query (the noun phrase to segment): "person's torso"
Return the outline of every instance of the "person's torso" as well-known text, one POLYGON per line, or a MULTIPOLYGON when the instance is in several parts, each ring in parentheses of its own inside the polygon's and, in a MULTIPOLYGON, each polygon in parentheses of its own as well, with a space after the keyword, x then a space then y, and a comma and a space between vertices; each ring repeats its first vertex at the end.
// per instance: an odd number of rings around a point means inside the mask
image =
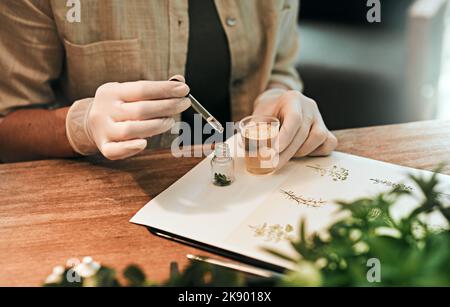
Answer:
MULTIPOLYGON (((185 79, 191 90, 191 94, 202 103, 203 106, 218 120, 223 124, 231 121, 231 112, 229 88, 230 87, 231 59, 229 47, 226 34, 215 5, 214 1, 196 0, 188 0, 189 10, 189 32, 188 53, 185 72, 185 79)), ((206 124, 205 120, 201 119, 191 107, 182 114, 182 121, 189 124, 191 132, 191 140, 198 142, 207 140, 213 134, 212 127, 206 124), (203 137, 195 136, 195 130, 201 131, 198 127, 201 127, 203 137)))
MULTIPOLYGON (((62 81, 69 100, 73 101, 81 98, 92 97, 99 86, 108 82, 120 82, 142 80, 166 80, 172 75, 185 73, 188 52, 189 32, 189 22, 188 1, 184 0, 85 0, 81 1, 80 22, 71 23, 67 17, 70 7, 66 7, 66 1, 51 0, 52 6, 57 27, 63 42, 66 55, 66 64, 62 81)), ((236 120, 250 113, 254 99, 267 86, 275 56, 278 34, 282 28, 284 8, 289 0, 262 1, 258 0, 215 0, 217 10, 228 40, 231 59, 230 94, 232 103, 232 118, 236 120)))

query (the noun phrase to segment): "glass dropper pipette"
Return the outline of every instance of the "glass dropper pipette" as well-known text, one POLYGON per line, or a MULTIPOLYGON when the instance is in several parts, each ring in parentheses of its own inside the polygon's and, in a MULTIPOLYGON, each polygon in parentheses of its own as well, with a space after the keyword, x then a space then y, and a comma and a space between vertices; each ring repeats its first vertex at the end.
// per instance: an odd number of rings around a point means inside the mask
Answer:
POLYGON ((191 105, 193 109, 203 117, 206 121, 208 123, 214 128, 217 132, 222 133, 224 132, 224 129, 220 122, 205 109, 196 98, 190 94, 187 96, 191 101, 191 105))
MULTIPOLYGON (((204 118, 206 122, 212 126, 217 132, 222 133, 224 132, 224 129, 220 122, 194 97, 189 93, 186 97, 190 99, 192 108, 204 118)), ((169 81, 174 81, 181 82, 181 81, 175 78, 173 78, 169 81)))

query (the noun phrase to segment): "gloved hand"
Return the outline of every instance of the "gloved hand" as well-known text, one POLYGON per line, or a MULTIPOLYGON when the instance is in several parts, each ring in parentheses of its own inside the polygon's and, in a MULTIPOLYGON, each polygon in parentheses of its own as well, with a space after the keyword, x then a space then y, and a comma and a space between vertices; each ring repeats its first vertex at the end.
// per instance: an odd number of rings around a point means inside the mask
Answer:
POLYGON ((145 149, 147 145, 147 138, 163 133, 171 129, 175 123, 173 116, 182 112, 190 107, 190 101, 186 96, 190 90, 182 76, 174 76, 183 83, 172 81, 142 81, 122 83, 108 83, 99 87, 94 98, 77 101, 69 110, 66 121, 66 129, 68 140, 75 151, 83 155, 91 155, 99 151, 107 158, 111 160, 124 159, 135 155, 145 149))
POLYGON ((255 106, 254 115, 260 115, 277 117, 282 123, 279 136, 279 146, 280 154, 279 158, 278 169, 284 166, 292 157, 317 156, 325 156, 330 154, 337 146, 337 139, 327 128, 322 118, 316 102, 297 91, 289 91, 282 89, 271 89, 261 94, 255 102, 255 106))

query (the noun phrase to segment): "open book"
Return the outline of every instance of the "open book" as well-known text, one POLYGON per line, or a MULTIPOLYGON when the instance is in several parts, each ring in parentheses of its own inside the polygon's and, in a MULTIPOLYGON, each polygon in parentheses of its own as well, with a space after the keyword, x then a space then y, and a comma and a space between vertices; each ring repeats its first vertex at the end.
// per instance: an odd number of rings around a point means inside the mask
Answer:
MULTIPOLYGON (((340 218, 335 201, 352 201, 362 197, 369 197, 392 189, 399 186, 412 192, 412 196, 402 197, 399 203, 393 207, 393 216, 398 218, 414 209, 414 205, 419 203, 411 197, 422 197, 414 183, 409 179, 408 174, 431 176, 430 172, 413 169, 341 153, 335 152, 330 157, 293 160, 279 172, 266 176, 255 176, 246 172, 243 158, 236 158, 236 180, 231 186, 217 187, 211 183, 210 156, 174 184, 147 204, 132 218, 130 222, 147 226, 154 230, 203 245, 212 247, 262 263, 278 267, 290 268, 290 264, 266 252, 263 248, 271 248, 289 255, 296 255, 289 242, 297 237, 300 220, 305 218, 309 232, 321 232, 336 220, 340 218)), ((444 198, 450 202, 450 176, 439 175, 440 189, 444 198)), ((446 225, 446 221, 435 215, 428 222, 437 227, 446 225)))

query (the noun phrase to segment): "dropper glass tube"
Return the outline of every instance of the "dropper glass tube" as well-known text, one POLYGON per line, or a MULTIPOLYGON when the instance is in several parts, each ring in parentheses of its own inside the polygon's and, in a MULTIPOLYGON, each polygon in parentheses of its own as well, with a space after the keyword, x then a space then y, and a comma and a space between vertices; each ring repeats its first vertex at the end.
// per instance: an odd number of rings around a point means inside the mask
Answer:
MULTIPOLYGON (((203 117, 205 121, 211 125, 216 131, 222 134, 224 131, 224 129, 220 122, 208 111, 207 110, 192 94, 189 94, 185 97, 188 97, 191 101, 191 105, 193 109, 203 117)), ((173 78, 169 81, 173 81, 182 82, 176 78, 173 78)))
POLYGON ((192 108, 204 118, 217 132, 222 133, 224 132, 224 129, 220 122, 205 109, 196 98, 189 94, 188 97, 191 101, 192 108))

